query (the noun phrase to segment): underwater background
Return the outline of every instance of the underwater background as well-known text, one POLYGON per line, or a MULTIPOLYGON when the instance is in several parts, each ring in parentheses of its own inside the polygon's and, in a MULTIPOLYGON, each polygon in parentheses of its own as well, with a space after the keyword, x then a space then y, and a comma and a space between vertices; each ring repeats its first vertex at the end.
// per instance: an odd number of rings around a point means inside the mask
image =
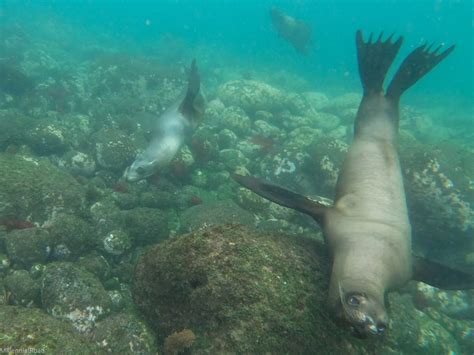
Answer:
POLYGON ((29 348, 44 353, 305 353, 468 354, 474 352, 474 291, 443 291, 415 282, 389 295, 390 330, 383 340, 357 339, 335 322, 325 304, 330 264, 319 228, 309 218, 269 202, 236 185, 229 176, 233 172, 261 176, 308 195, 332 199, 337 175, 352 137, 352 125, 361 97, 354 36, 356 31, 402 35, 405 40, 388 78, 411 50, 424 43, 456 45, 454 52, 403 96, 401 104, 400 153, 413 232, 414 251, 470 274, 474 267, 474 171, 473 6, 470 0, 254 1, 221 0, 151 1, 42 1, 0 0, 0 351, 29 348), (126 182, 122 174, 152 139, 157 117, 184 93, 191 59, 196 58, 207 108, 201 121, 169 165, 146 180, 126 182), (273 27, 269 11, 273 6, 308 25, 312 36, 307 54, 300 53, 273 27))

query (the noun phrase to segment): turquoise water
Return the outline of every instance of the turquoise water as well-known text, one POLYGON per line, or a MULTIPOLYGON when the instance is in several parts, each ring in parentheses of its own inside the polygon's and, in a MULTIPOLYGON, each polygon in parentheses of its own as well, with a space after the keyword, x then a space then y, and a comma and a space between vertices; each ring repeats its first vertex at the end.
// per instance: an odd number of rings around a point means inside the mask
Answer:
POLYGON ((226 55, 225 63, 237 65, 257 71, 262 67, 286 70, 305 77, 310 88, 339 91, 359 88, 354 48, 354 33, 356 29, 378 32, 394 33, 405 36, 405 44, 402 49, 399 58, 421 43, 433 43, 457 44, 457 49, 449 59, 409 94, 411 99, 418 99, 424 106, 431 107, 431 101, 444 100, 443 104, 464 108, 472 113, 473 91, 473 43, 472 2, 467 0, 422 0, 414 2, 408 0, 352 1, 235 1, 231 0, 219 1, 55 1, 14 1, 2 0, 2 21, 14 21, 28 29, 43 31, 42 22, 55 21, 68 27, 77 41, 70 46, 80 51, 81 45, 90 41, 98 43, 106 39, 114 43, 118 49, 125 51, 140 51, 161 57, 155 46, 164 34, 170 34, 177 37, 190 47, 204 46, 215 52, 215 63, 205 63, 208 68, 219 65, 219 56, 226 55), (307 57, 298 56, 290 46, 276 36, 269 19, 269 8, 273 5, 280 7, 293 16, 307 21, 313 31, 313 48, 307 57))
MULTIPOLYGON (((229 176, 235 172, 263 176, 307 194, 332 198, 337 174, 352 138, 352 125, 361 95, 354 32, 404 36, 404 43, 390 71, 389 78, 409 52, 425 43, 456 45, 456 50, 402 97, 400 152, 416 251, 459 270, 470 272, 474 263, 474 169, 473 6, 471 0, 299 0, 291 1, 209 0, 103 1, 85 0, 0 0, 0 316, 8 306, 18 306, 28 320, 36 317, 30 309, 75 328, 69 341, 67 332, 60 332, 75 352, 80 341, 117 353, 126 353, 130 342, 142 353, 154 353, 155 345, 162 350, 175 332, 194 330, 181 335, 203 352, 226 343, 220 352, 227 353, 307 353, 326 339, 322 346, 390 352, 405 343, 399 353, 473 353, 474 347, 473 292, 446 292, 414 284, 389 299, 396 310, 389 340, 381 345, 359 343, 325 317, 326 286, 322 291, 313 281, 325 280, 320 267, 324 256, 309 253, 306 243, 292 249, 292 240, 260 239, 244 229, 212 229, 201 236, 199 227, 222 223, 256 224, 262 233, 278 231, 303 243, 322 239, 320 229, 299 214, 271 205, 240 189, 229 176), (140 181, 125 181, 124 172, 153 139, 157 117, 185 91, 189 65, 195 57, 208 107, 205 116, 167 167, 140 181), (143 272, 159 279, 164 288, 176 286, 176 300, 189 290, 196 303, 181 314, 180 302, 157 306, 169 323, 141 308, 147 326, 135 317, 143 303, 134 285, 134 270, 141 255, 155 244, 164 245, 160 259, 149 261, 163 266, 163 273, 143 272), (306 55, 300 53, 274 29, 270 15, 272 5, 309 26, 313 36, 306 55), (206 315, 215 311, 216 318, 200 320, 196 307, 206 315), (252 280, 250 288, 238 288, 247 278, 252 280), (198 244, 216 236, 216 244, 198 244), (422 327, 426 338, 413 330, 422 327), (85 277, 75 267, 89 270, 85 277), (195 234, 173 239, 192 230, 195 234), (329 333, 319 339, 317 330, 329 333), (86 303, 97 298, 102 304, 86 303)), ((9 321, 0 321, 0 348, 16 339, 9 321)), ((39 344, 52 336, 40 326, 39 344)))

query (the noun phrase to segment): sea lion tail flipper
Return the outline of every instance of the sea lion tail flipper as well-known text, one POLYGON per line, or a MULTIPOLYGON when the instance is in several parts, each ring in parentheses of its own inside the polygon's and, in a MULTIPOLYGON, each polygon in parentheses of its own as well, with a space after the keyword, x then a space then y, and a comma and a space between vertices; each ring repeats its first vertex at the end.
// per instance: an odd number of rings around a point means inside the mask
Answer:
POLYGON ((386 74, 398 52, 403 41, 403 37, 399 37, 395 42, 392 42, 393 33, 384 41, 382 41, 383 31, 379 36, 375 42, 372 42, 372 34, 370 35, 368 40, 364 43, 362 33, 359 29, 356 34, 356 43, 358 59, 359 72, 364 92, 364 96, 374 93, 379 93, 383 91, 383 84, 386 74))
POLYGON ((426 258, 413 255, 413 280, 420 281, 438 288, 449 290, 474 289, 474 274, 467 273, 462 271, 453 269, 445 265, 426 259, 426 258))
POLYGON ((183 116, 191 120, 198 118, 203 113, 203 109, 201 107, 197 107, 196 103, 198 102, 201 103, 202 99, 200 92, 200 77, 196 63, 196 59, 193 59, 190 69, 189 74, 187 91, 185 96, 179 107, 179 111, 183 114, 183 116))
POLYGON ((409 88, 430 71, 440 62, 450 54, 454 49, 456 45, 452 45, 441 53, 438 53, 443 46, 442 45, 438 46, 435 50, 431 51, 431 45, 424 44, 411 52, 402 63, 393 78, 387 90, 387 97, 392 99, 398 101, 402 94, 409 88))
POLYGON ((312 200, 304 196, 286 189, 277 185, 272 184, 266 181, 249 176, 244 176, 233 173, 232 177, 235 181, 259 195, 271 201, 286 207, 291 208, 311 216, 320 224, 322 224, 324 215, 328 208, 328 207, 312 200))

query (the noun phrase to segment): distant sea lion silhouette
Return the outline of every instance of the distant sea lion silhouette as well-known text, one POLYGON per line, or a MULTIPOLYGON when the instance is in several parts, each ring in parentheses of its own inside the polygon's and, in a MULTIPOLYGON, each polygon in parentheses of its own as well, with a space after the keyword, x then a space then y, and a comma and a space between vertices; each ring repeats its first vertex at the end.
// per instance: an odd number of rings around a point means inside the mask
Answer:
POLYGON ((286 14, 277 8, 273 6, 270 11, 272 22, 277 31, 278 31, 279 35, 292 44, 297 51, 303 54, 307 54, 309 45, 310 45, 312 33, 311 32, 311 28, 304 22, 300 20, 294 18, 286 14))
POLYGON ((392 43, 392 35, 383 42, 381 34, 373 43, 372 34, 367 42, 363 41, 362 33, 357 31, 356 41, 360 75, 364 93, 355 121, 355 136, 338 178, 334 205, 329 207, 273 184, 249 176, 233 175, 236 181, 269 200, 310 215, 321 225, 332 256, 332 268, 328 300, 329 304, 339 318, 350 324, 355 334, 362 337, 371 334, 383 334, 388 324, 388 317, 385 305, 386 292, 400 288, 411 279, 422 281, 437 287, 450 289, 473 288, 474 276, 444 266, 412 255, 411 246, 411 229, 408 216, 400 164, 396 148, 398 135, 400 97, 410 87, 453 51, 454 45, 439 53, 441 46, 432 51, 424 44, 410 53, 401 65, 384 94, 383 85, 386 74, 402 44, 402 36, 392 43))

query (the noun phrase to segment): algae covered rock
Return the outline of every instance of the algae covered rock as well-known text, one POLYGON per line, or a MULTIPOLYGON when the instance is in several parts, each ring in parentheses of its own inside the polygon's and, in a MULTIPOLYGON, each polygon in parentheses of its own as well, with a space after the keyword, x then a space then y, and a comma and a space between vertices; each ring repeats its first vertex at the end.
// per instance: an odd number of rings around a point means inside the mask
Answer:
POLYGON ((100 319, 110 312, 111 305, 111 301, 107 293, 98 279, 92 274, 68 262, 56 262, 48 265, 43 274, 41 293, 41 298, 43 306, 47 312, 57 318, 69 321, 78 331, 83 332, 89 331, 95 324, 100 319))
POLYGON ((66 137, 67 133, 66 129, 56 122, 45 120, 39 123, 32 129, 26 133, 25 139, 28 144, 37 154, 42 155, 59 154, 65 151, 68 147, 70 145, 66 137))
POLYGON ((31 277, 28 271, 24 270, 16 270, 10 274, 5 277, 5 288, 9 295, 9 300, 11 304, 15 305, 19 305, 26 306, 30 307, 34 305, 39 305, 40 291, 39 283, 31 277))
POLYGON ((109 353, 118 354, 136 353, 143 354, 156 354, 157 352, 154 337, 145 323, 132 314, 127 314, 123 313, 121 314, 113 315, 98 323, 92 333, 92 339, 99 347, 109 353))
POLYGON ((137 143, 128 135, 121 131, 116 129, 107 128, 97 132, 94 138, 95 144, 96 159, 99 165, 103 168, 112 170, 117 172, 122 170, 132 163, 138 151, 137 143))
POLYGON ((2 171, 0 175, 0 220, 13 216, 20 220, 45 221, 54 214, 61 211, 75 213, 81 211, 85 203, 85 193, 83 187, 73 178, 44 159, 35 159, 18 155, 0 154, 0 164, 2 171))
POLYGON ((219 87, 218 92, 218 96, 223 103, 227 106, 237 106, 241 108, 249 114, 252 114, 260 110, 264 110, 272 112, 281 110, 285 104, 285 95, 279 90, 267 84, 252 80, 234 80, 226 83, 219 87))
POLYGON ((91 225, 86 221, 74 215, 59 214, 55 217, 48 227, 52 240, 56 247, 61 246, 67 249, 72 256, 79 256, 92 249, 97 242, 96 239, 96 235, 91 225))
POLYGON ((0 344, 3 349, 9 349, 12 354, 16 349, 18 353, 24 353, 26 349, 33 349, 36 353, 55 354, 101 354, 101 349, 88 339, 84 338, 74 330, 72 326, 66 322, 60 321, 38 309, 34 308, 27 308, 15 306, 0 306, 0 344))
POLYGON ((254 218, 252 214, 241 208, 231 200, 221 201, 211 202, 194 206, 183 212, 180 217, 180 231, 187 232, 194 230, 206 225, 215 225, 229 223, 237 223, 247 225, 254 225, 254 218))
POLYGON ((37 263, 44 263, 49 256, 51 249, 51 238, 49 234, 46 230, 38 228, 30 228, 26 229, 14 230, 7 234, 5 238, 5 242, 8 256, 17 265, 28 268, 37 263))
POLYGON ((390 302, 391 316, 390 327, 386 341, 385 348, 396 352, 400 352, 404 354, 458 354, 460 349, 459 345, 451 334, 437 322, 424 313, 415 309, 408 295, 401 296, 395 293, 389 296, 390 302))
POLYGON ((137 266, 133 293, 134 299, 161 342, 167 337, 184 329, 192 331, 197 336, 191 350, 200 353, 313 353, 316 348, 321 353, 364 353, 363 344, 334 324, 327 310, 325 300, 328 283, 327 277, 329 261, 321 245, 307 239, 262 234, 239 225, 228 225, 201 229, 191 234, 174 237, 148 250, 141 258, 137 266))
POLYGON ((124 212, 125 229, 133 240, 136 245, 147 245, 155 243, 165 239, 169 236, 169 231, 167 213, 162 210, 153 208, 140 207, 124 212))

